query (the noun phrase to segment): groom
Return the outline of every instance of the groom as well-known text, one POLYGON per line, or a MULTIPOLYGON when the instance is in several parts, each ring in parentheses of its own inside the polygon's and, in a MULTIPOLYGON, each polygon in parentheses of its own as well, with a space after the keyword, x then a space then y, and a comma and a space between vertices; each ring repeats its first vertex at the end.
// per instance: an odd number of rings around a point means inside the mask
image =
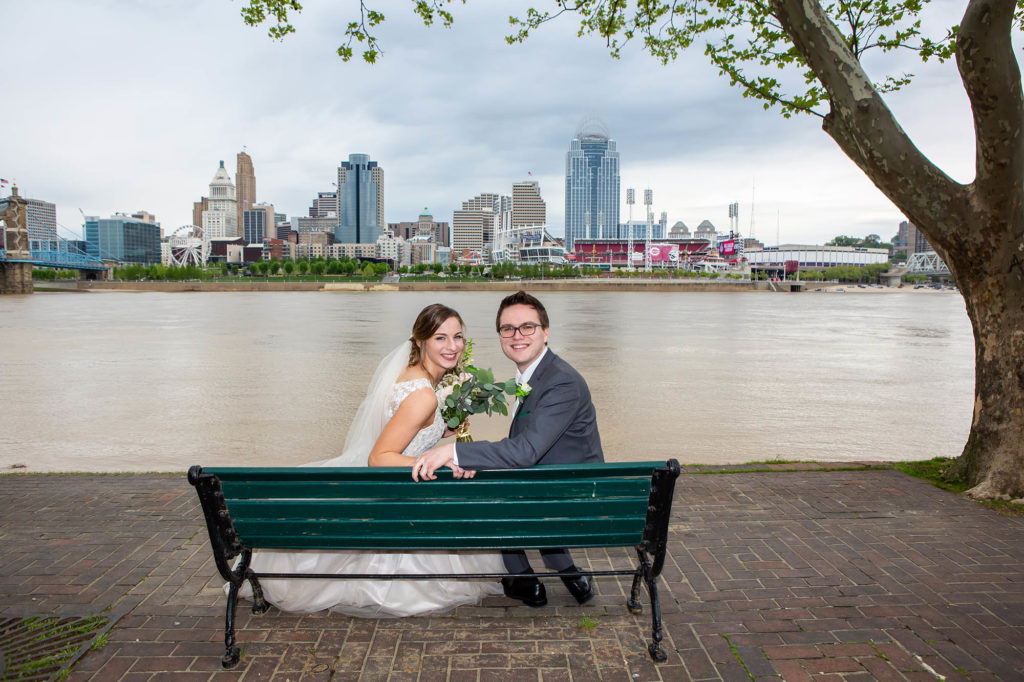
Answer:
MULTIPOLYGON (((547 312, 539 300, 524 291, 519 291, 502 300, 497 313, 496 324, 503 353, 517 365, 518 405, 507 438, 497 442, 478 441, 440 446, 422 454, 412 468, 413 479, 433 480, 438 467, 449 466, 455 470, 525 468, 539 463, 552 464, 603 462, 603 456, 594 408, 588 387, 583 377, 564 360, 548 349, 549 323, 547 312)), ((535 577, 513 577, 502 580, 505 595, 533 607, 547 604, 545 586, 535 577)), ((568 549, 540 549, 546 567, 568 574, 578 571, 568 549)), ((594 594, 590 579, 580 576, 561 578, 579 604, 587 602, 594 594)), ((524 551, 503 551, 506 568, 511 574, 533 573, 524 551)))

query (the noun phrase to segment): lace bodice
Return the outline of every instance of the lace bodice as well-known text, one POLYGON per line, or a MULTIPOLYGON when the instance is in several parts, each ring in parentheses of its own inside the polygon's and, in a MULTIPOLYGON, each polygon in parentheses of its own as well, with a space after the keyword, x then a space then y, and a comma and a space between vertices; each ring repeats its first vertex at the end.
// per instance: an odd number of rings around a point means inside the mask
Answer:
MULTIPOLYGON (((438 406, 432 423, 418 432, 402 453, 410 457, 416 457, 437 444, 444 432, 444 423, 438 406)), ((433 390, 431 383, 426 378, 419 378, 394 384, 387 405, 386 419, 390 420, 397 411, 401 403, 414 391, 425 388, 433 390)))

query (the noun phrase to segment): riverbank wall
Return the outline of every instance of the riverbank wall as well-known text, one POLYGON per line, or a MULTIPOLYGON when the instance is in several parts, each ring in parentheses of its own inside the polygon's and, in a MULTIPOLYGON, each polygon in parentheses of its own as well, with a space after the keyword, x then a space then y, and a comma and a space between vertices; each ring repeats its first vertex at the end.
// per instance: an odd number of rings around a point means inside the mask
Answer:
POLYGON ((408 279, 393 283, 377 281, 287 281, 245 278, 234 280, 200 281, 101 281, 39 282, 35 288, 40 291, 121 291, 154 292, 354 292, 409 291, 486 291, 504 292, 522 289, 545 292, 618 291, 695 292, 800 291, 802 283, 794 282, 641 279, 637 278, 611 279, 599 278, 478 281, 427 281, 408 279))

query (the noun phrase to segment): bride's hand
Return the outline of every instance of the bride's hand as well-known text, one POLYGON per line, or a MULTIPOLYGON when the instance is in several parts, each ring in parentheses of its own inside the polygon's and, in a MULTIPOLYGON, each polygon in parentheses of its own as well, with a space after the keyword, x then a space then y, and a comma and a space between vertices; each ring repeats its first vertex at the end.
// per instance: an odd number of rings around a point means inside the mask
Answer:
POLYGON ((470 479, 475 476, 476 470, 464 469, 453 464, 449 465, 452 470, 453 474, 453 478, 458 479, 470 479))

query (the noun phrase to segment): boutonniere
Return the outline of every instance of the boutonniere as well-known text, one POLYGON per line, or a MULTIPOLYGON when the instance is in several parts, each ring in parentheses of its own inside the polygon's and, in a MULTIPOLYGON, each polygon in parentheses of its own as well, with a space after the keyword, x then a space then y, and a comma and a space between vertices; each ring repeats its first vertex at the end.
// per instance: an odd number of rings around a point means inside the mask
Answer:
POLYGON ((531 393, 532 388, 527 381, 521 384, 517 384, 516 389, 515 396, 518 398, 523 398, 527 397, 531 393))

